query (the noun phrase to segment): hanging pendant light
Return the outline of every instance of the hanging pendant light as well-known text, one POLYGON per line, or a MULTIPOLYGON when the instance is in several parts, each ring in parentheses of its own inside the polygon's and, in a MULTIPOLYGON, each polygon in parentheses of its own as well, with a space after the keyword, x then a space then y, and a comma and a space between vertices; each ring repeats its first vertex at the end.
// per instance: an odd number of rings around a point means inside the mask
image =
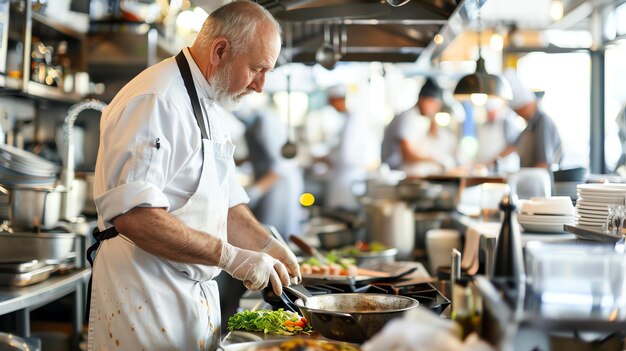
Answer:
POLYGON ((488 73, 485 66, 485 61, 482 57, 481 36, 482 36, 480 10, 480 4, 478 0, 478 52, 479 56, 476 62, 476 69, 474 73, 465 76, 458 82, 454 92, 455 98, 459 100, 470 100, 477 105, 482 105, 490 98, 512 99, 511 89, 508 83, 500 76, 488 73))

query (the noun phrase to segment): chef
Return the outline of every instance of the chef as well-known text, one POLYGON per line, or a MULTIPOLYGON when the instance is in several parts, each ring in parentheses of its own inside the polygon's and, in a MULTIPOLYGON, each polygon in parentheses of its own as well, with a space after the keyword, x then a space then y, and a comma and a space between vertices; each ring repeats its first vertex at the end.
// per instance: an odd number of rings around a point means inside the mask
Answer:
POLYGON ((347 90, 344 84, 330 86, 326 91, 329 105, 333 108, 334 112, 343 118, 344 122, 337 145, 332 149, 329 155, 330 169, 328 175, 328 182, 325 193, 326 205, 328 209, 339 209, 356 212, 359 208, 359 204, 352 191, 352 187, 355 182, 366 179, 371 152, 367 145, 363 143, 363 139, 373 139, 374 137, 368 127, 364 116, 358 115, 348 110, 347 105, 347 90))
POLYGON ((524 86, 514 70, 508 68, 504 73, 511 86, 513 94, 513 98, 509 104, 512 109, 527 122, 527 126, 522 132, 513 144, 511 144, 498 155, 490 164, 494 163, 500 158, 505 157, 513 152, 517 151, 520 158, 520 167, 525 168, 531 167, 536 168, 541 168, 549 170, 552 164, 559 161, 561 150, 561 139, 555 124, 552 120, 540 107, 533 92, 532 92, 524 86))
POLYGON ((287 128, 280 120, 276 110, 268 106, 261 108, 240 109, 234 114, 246 125, 245 138, 248 149, 248 159, 252 165, 254 173, 254 184, 247 189, 250 200, 249 206, 258 220, 264 224, 274 226, 286 239, 291 235, 300 234, 301 230, 302 208, 298 200, 304 189, 302 170, 295 159, 287 159, 281 155, 282 146, 288 141, 287 128))
POLYGON ((417 104, 412 108, 396 116, 387 127, 384 133, 381 154, 381 161, 388 164, 390 168, 406 170, 407 174, 422 176, 432 174, 441 173, 456 166, 457 141, 455 136, 448 129, 438 126, 434 119, 435 114, 442 109, 443 91, 434 80, 428 78, 419 93, 417 104))
MULTIPOLYGON (((489 99, 485 105, 486 115, 486 120, 478 127, 477 136, 479 146, 476 154, 475 161, 480 164, 491 161, 502 151, 515 142, 520 133, 513 120, 514 113, 504 105, 504 101, 499 99, 489 99)), ((519 157, 515 151, 507 156, 499 158, 497 164, 493 164, 491 171, 507 173, 511 172, 515 172, 519 170, 519 157)))
POLYGON ((266 72, 274 68, 280 49, 280 28, 268 11, 253 2, 239 1, 224 5, 210 14, 192 46, 184 49, 179 54, 145 70, 123 88, 103 113, 100 127, 101 135, 95 174, 94 196, 98 212, 99 246, 93 268, 88 344, 88 350, 215 350, 219 342, 220 310, 217 285, 212 279, 222 270, 242 281, 248 289, 259 290, 271 283, 275 293, 280 294, 283 286, 300 277, 299 267, 294 255, 269 234, 255 219, 246 205, 248 198, 235 179, 233 156, 234 148, 223 117, 223 108, 234 109, 242 97, 249 93, 262 91, 266 72))

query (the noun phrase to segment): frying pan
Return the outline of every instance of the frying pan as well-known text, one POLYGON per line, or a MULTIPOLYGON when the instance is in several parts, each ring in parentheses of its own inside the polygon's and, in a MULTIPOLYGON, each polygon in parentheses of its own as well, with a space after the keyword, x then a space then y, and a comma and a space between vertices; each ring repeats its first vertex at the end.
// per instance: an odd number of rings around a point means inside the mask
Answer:
MULTIPOLYGON (((270 340, 256 341, 241 343, 234 344, 223 346, 218 346, 218 350, 229 351, 255 351, 259 349, 268 348, 274 346, 275 348, 288 340, 283 339, 278 340, 270 340)), ((323 344, 335 346, 337 349, 360 350, 357 346, 339 342, 322 340, 324 341, 318 341, 323 344)))
MULTIPOLYGON (((420 302, 410 297, 383 294, 357 293, 328 294, 312 296, 303 286, 293 285, 285 288, 298 297, 294 303, 313 328, 323 336, 330 339, 355 343, 361 343, 367 340, 382 329, 387 322, 395 318, 403 316, 407 311, 417 307, 420 302)), ((287 295, 283 293, 281 298, 287 295)))

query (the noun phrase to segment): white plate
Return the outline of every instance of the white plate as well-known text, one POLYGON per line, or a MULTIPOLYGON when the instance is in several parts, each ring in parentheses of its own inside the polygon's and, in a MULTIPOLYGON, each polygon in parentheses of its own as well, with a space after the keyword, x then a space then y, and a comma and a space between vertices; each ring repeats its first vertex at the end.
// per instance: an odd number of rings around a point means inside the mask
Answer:
POLYGON ((596 219, 590 218, 581 217, 576 219, 576 222, 583 224, 584 223, 595 225, 603 225, 605 222, 605 220, 596 219))
POLYGON ((574 215, 574 208, 570 197, 560 196, 556 196, 554 197, 546 198, 534 197, 529 200, 523 202, 520 208, 522 213, 531 214, 561 215, 574 215))
POLYGON ((524 224, 520 223, 525 232, 546 233, 565 233, 563 224, 536 224, 526 223, 524 224))
POLYGON ((579 217, 581 218, 576 218, 577 221, 581 221, 599 224, 604 224, 606 221, 606 219, 602 218, 584 217, 579 217))
POLYGON ((576 208, 580 208, 590 210, 603 211, 607 211, 608 209, 608 204, 605 203, 601 204, 580 203, 577 203, 576 206, 576 208))
POLYGON ((626 197, 618 196, 614 197, 604 196, 584 195, 579 195, 577 202, 597 203, 607 203, 623 204, 625 203, 624 198, 626 197))
POLYGON ((574 216, 565 218, 560 218, 556 216, 554 216, 558 218, 533 218, 533 216, 525 217, 519 217, 518 215, 518 222, 523 223, 521 222, 530 223, 535 223, 558 224, 566 224, 564 223, 570 224, 574 222, 575 218, 574 216))
POLYGON ((576 218, 572 218, 572 219, 560 221, 553 221, 533 220, 528 220, 518 219, 518 223, 523 224, 521 223, 527 224, 525 223, 536 224, 562 224, 560 225, 567 224, 571 224, 575 223, 576 218))
POLYGON ((581 184, 577 185, 577 189, 582 190, 594 192, 615 191, 621 191, 626 192, 626 184, 616 183, 587 183, 585 184, 581 184))
POLYGON ((577 213, 584 213, 600 215, 605 215, 605 217, 608 213, 608 209, 607 208, 601 209, 595 209, 597 208, 590 209, 586 207, 578 206, 577 205, 576 211, 577 209, 577 213))

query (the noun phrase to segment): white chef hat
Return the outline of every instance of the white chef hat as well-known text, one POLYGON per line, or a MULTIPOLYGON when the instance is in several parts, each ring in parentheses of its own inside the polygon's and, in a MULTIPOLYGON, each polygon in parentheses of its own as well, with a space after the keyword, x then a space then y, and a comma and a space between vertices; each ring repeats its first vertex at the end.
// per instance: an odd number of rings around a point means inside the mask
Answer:
POLYGON ((509 68, 504 71, 503 75, 508 81, 511 87, 513 98, 510 100, 509 105, 514 110, 530 103, 536 100, 536 97, 534 93, 523 85, 516 72, 514 69, 509 68))

